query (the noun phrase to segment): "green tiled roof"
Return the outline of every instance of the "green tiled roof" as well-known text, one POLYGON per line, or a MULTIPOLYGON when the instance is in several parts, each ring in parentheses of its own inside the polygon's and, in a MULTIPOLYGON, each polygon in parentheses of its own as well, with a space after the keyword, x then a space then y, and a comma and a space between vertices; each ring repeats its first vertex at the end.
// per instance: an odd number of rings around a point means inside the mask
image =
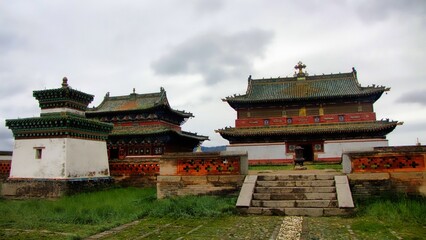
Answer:
POLYGON ((372 86, 364 87, 360 86, 356 76, 356 72, 351 72, 349 73, 331 74, 327 75, 309 76, 305 76, 301 81, 297 76, 293 77, 266 79, 249 79, 247 91, 245 95, 236 95, 228 97, 223 100, 231 104, 234 103, 267 102, 274 101, 290 101, 313 100, 354 97, 371 96, 375 96, 375 100, 379 98, 383 92, 390 89, 383 86, 372 86))
POLYGON ((153 135, 169 133, 173 133, 177 134, 181 136, 187 137, 203 141, 208 140, 207 136, 198 135, 194 133, 187 132, 174 129, 171 127, 157 125, 155 126, 150 125, 148 126, 114 126, 112 133, 109 135, 113 136, 134 135, 153 135))
POLYGON ((55 114, 45 115, 41 117, 26 118, 20 119, 10 119, 6 120, 6 126, 11 129, 16 139, 31 138, 67 137, 71 137, 91 139, 104 140, 107 138, 108 134, 113 128, 112 124, 97 121, 84 118, 73 114, 62 113, 60 114, 55 114))
POLYGON ((33 91, 33 96, 39 101, 39 105, 41 109, 57 108, 64 107, 72 108, 78 110, 85 111, 89 103, 93 101, 94 96, 77 90, 72 89, 67 82, 67 78, 63 78, 62 88, 41 90, 33 91))
POLYGON ((101 104, 95 108, 88 109, 86 112, 90 114, 95 113, 99 113, 120 112, 140 110, 147 110, 162 106, 163 106, 176 113, 184 117, 193 117, 192 113, 185 112, 172 109, 169 104, 166 93, 162 87, 161 91, 156 93, 140 94, 133 93, 129 95, 123 96, 117 96, 111 97, 107 94, 101 104))
POLYGON ((228 136, 236 137, 257 136, 266 136, 270 135, 291 136, 303 135, 322 134, 339 134, 363 132, 367 133, 370 132, 392 131, 399 123, 395 121, 373 121, 371 122, 355 122, 335 123, 313 124, 300 124, 281 126, 254 127, 246 128, 228 128, 216 130, 219 133, 225 138, 228 136))

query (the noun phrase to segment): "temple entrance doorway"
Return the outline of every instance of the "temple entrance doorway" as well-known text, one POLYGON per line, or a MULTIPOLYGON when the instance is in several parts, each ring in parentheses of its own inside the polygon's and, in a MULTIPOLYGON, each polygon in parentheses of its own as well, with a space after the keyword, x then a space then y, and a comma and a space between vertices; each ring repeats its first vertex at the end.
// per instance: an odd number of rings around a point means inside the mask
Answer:
POLYGON ((312 144, 299 144, 303 149, 303 156, 305 159, 305 161, 310 161, 311 163, 314 159, 313 146, 312 144))

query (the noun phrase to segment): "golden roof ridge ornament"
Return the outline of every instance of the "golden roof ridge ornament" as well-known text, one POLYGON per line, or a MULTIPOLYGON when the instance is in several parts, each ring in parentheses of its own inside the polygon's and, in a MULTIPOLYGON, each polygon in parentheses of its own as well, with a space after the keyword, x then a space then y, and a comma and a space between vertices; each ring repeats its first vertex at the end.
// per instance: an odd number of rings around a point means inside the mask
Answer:
POLYGON ((305 80, 307 75, 306 70, 304 73, 303 71, 304 67, 305 69, 306 67, 305 63, 304 65, 300 60, 294 68, 299 71, 297 72, 295 72, 294 76, 297 77, 297 80, 305 80))

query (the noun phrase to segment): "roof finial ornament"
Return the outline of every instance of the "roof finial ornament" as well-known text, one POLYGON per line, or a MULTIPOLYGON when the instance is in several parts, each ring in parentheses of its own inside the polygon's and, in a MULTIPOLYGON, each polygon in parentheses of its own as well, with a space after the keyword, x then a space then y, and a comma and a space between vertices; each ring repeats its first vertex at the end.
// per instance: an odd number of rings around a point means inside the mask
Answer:
POLYGON ((248 80, 248 81, 252 80, 252 75, 249 75, 248 80))
POLYGON ((305 66, 307 65, 303 64, 300 60, 295 67, 293 68, 298 69, 298 73, 295 73, 294 76, 301 80, 304 80, 307 75, 307 73, 302 71, 304 70, 303 69, 307 67, 305 66))
POLYGON ((300 71, 296 74, 299 76, 305 75, 305 73, 303 71, 304 67, 305 69, 306 67, 305 63, 304 65, 300 60, 294 68, 299 70, 300 71))
POLYGON ((160 92, 164 92, 166 90, 162 87, 160 87, 160 92))
POLYGON ((67 82, 68 81, 67 77, 63 77, 62 88, 67 88, 69 86, 67 82))
POLYGON ((356 67, 352 67, 352 71, 355 78, 357 78, 357 72, 355 68, 356 67))
POLYGON ((135 94, 135 88, 133 88, 133 94, 135 94))

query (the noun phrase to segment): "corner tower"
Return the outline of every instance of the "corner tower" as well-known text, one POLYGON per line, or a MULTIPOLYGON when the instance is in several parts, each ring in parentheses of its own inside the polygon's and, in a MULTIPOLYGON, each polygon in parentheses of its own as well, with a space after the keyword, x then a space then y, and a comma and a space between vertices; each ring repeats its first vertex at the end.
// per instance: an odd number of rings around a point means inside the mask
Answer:
POLYGON ((106 147, 106 139, 113 126, 107 123, 91 120, 85 118, 85 111, 88 105, 93 99, 93 95, 72 89, 68 84, 68 80, 64 77, 61 88, 34 91, 33 96, 38 100, 41 111, 40 117, 6 120, 6 126, 12 130, 15 140, 9 183, 14 185, 2 190, 4 195, 11 195, 55 197, 67 191, 67 183, 81 182, 105 180, 110 178, 106 147), (62 182, 57 190, 50 187, 58 182, 62 182))

